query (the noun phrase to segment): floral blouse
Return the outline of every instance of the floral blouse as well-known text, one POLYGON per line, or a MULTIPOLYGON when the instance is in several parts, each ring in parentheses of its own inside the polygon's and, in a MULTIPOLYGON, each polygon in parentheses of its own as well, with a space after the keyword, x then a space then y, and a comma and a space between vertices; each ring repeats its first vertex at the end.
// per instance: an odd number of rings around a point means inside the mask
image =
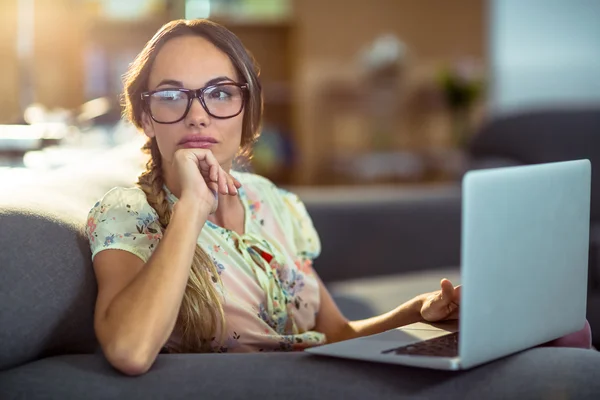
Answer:
MULTIPOLYGON (((312 267, 313 259, 320 254, 320 241, 305 207, 296 195, 278 188, 267 179, 251 173, 231 172, 242 184, 239 195, 245 210, 244 234, 242 235, 207 221, 198 238, 198 243, 212 259, 220 275, 222 284, 214 282, 221 296, 226 321, 225 342, 212 341, 214 352, 286 351, 301 349, 325 343, 325 334, 313 331, 320 302, 318 281, 312 267)), ((130 252, 147 262, 163 235, 156 212, 149 204, 142 189, 117 187, 109 191, 90 211, 86 229, 93 257, 103 250, 116 249, 130 252)), ((179 200, 165 187, 171 207, 179 200)), ((174 333, 167 345, 178 342, 174 333)))

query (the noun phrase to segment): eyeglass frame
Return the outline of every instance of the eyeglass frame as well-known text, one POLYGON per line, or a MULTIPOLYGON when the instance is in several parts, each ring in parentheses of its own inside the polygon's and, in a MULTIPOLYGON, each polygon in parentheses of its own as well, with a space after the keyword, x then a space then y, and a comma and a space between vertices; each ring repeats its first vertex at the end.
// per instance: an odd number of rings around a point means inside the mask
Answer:
POLYGON ((167 88, 154 90, 141 93, 141 98, 143 102, 145 111, 147 111, 153 121, 159 124, 174 124, 184 120, 187 116, 192 106, 193 100, 197 98, 205 111, 212 117, 218 119, 227 119, 235 117, 241 113, 244 109, 247 99, 249 87, 247 83, 227 82, 221 82, 197 89, 175 88, 167 88), (163 122, 156 120, 151 111, 150 108, 149 100, 153 94, 165 91, 178 91, 186 94, 188 98, 188 104, 181 118, 172 122, 163 122), (235 114, 230 116, 224 117, 217 116, 210 112, 204 100, 203 95, 207 90, 219 87, 220 86, 236 86, 240 88, 243 94, 242 99, 242 103, 239 111, 235 114))

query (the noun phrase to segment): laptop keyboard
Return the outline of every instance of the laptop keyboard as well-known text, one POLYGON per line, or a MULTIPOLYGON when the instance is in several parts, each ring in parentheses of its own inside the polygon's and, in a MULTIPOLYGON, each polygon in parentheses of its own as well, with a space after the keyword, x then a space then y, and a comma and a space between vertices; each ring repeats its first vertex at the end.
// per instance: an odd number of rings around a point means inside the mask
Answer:
POLYGON ((420 342, 383 351, 382 353, 387 354, 391 353, 399 355, 437 356, 438 357, 458 357, 458 341, 459 337, 458 332, 449 334, 420 342))

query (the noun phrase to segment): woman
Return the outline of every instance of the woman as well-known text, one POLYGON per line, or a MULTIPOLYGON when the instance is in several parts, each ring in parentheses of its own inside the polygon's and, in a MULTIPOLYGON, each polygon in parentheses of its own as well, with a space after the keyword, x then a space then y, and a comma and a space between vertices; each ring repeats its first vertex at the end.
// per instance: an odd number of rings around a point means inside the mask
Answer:
POLYGON ((319 238, 303 205, 295 195, 279 189, 263 177, 232 171, 232 164, 237 155, 249 152, 259 133, 262 110, 261 88, 256 65, 237 37, 220 25, 204 20, 188 21, 180 20, 166 24, 148 43, 132 64, 125 78, 126 116, 149 138, 145 147, 151 157, 135 188, 114 188, 91 209, 87 228, 98 286, 95 320, 96 333, 108 362, 124 373, 132 375, 142 374, 150 368, 159 352, 205 352, 294 350, 376 333, 422 320, 433 321, 457 318, 460 291, 447 280, 441 281, 441 290, 419 296, 384 315, 361 321, 348 321, 341 313, 312 267, 312 261, 320 252, 319 238))

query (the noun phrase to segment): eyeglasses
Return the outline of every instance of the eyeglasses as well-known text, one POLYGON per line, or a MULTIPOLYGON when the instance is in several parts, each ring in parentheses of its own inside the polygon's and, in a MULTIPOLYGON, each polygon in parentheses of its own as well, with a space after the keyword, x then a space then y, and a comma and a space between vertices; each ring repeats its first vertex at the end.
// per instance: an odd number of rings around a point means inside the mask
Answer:
POLYGON ((196 90, 180 88, 172 89, 163 89, 141 93, 141 97, 147 110, 154 121, 161 124, 171 124, 176 123, 184 119, 191 108, 193 100, 197 98, 204 109, 210 116, 219 119, 225 119, 234 117, 238 115, 242 112, 246 99, 246 95, 248 88, 247 84, 243 84, 228 82, 208 86, 196 90))

